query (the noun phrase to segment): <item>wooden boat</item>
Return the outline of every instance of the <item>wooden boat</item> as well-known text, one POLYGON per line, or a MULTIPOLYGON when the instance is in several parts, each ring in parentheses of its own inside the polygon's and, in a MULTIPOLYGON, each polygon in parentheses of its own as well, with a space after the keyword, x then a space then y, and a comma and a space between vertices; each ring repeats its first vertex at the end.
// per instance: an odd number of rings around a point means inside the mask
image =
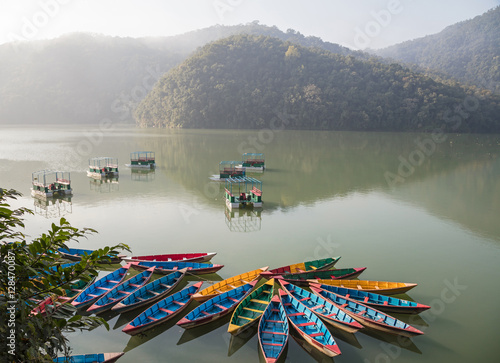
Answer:
POLYGON ((419 313, 430 308, 430 306, 407 300, 397 298, 359 290, 327 285, 320 285, 320 288, 357 301, 379 310, 396 313, 419 313))
POLYGON ((40 314, 44 316, 48 314, 52 314, 62 306, 62 304, 70 302, 73 299, 65 296, 60 296, 52 294, 47 297, 40 302, 39 302, 37 306, 32 310, 30 315, 36 315, 40 314))
POLYGON ((111 289, 91 306, 87 310, 87 312, 98 313, 109 309, 117 303, 122 300, 126 297, 143 286, 147 284, 155 270, 153 266, 147 270, 125 281, 111 289))
POLYGON ((423 334, 423 332, 389 315, 353 300, 336 294, 332 292, 321 289, 319 285, 313 284, 310 288, 313 293, 328 300, 347 313, 363 325, 392 334, 397 334, 410 337, 423 334))
POLYGON ((194 295, 193 298, 197 301, 202 302, 206 300, 210 299, 218 295, 227 291, 243 285, 260 278, 260 274, 268 269, 267 266, 238 275, 232 277, 219 282, 212 285, 202 290, 194 295))
POLYGON ((65 362, 74 363, 109 363, 116 362, 119 358, 125 354, 123 351, 119 353, 103 353, 91 354, 73 355, 68 358, 64 357, 59 357, 54 359, 54 362, 59 363, 67 363, 65 362))
POLYGON ((137 261, 137 268, 142 269, 147 269, 151 267, 155 267, 157 273, 168 274, 175 271, 183 269, 187 269, 186 273, 194 275, 198 275, 205 274, 214 273, 221 269, 224 265, 215 264, 199 263, 176 261, 166 262, 168 261, 137 261))
POLYGON ((168 262, 172 261, 195 262, 207 262, 211 260, 216 254, 215 252, 211 253, 187 253, 165 254, 152 255, 134 256, 126 256, 122 257, 123 260, 131 262, 134 261, 157 261, 168 262))
POLYGON ((360 290, 368 292, 373 292, 386 295, 399 294, 405 293, 416 286, 416 283, 391 282, 381 281, 359 280, 331 280, 317 279, 313 279, 308 282, 313 283, 342 287, 360 290))
POLYGON ((290 323, 309 345, 326 355, 332 357, 339 355, 341 352, 336 342, 333 338, 329 331, 319 318, 312 311, 307 308, 297 300, 279 288, 279 296, 287 317, 288 317, 290 323))
POLYGON ((236 335, 247 329, 255 323, 256 323, 263 313, 272 298, 274 290, 274 279, 271 279, 253 291, 237 306, 231 318, 228 329, 229 333, 236 335))
POLYGON ((183 269, 164 276, 149 283, 140 288, 112 307, 112 310, 118 312, 122 313, 159 300, 168 295, 181 281, 185 275, 186 270, 183 269))
POLYGON ((329 269, 335 265, 341 257, 339 255, 338 257, 328 258, 309 261, 298 263, 293 264, 266 271, 261 274, 264 277, 269 278, 273 276, 287 274, 301 273, 303 272, 329 269))
POLYGON ((280 275, 282 279, 286 281, 291 282, 298 285, 307 285, 310 280, 323 279, 338 279, 353 278, 357 276, 363 272, 367 268, 365 267, 361 268, 347 268, 330 270, 312 271, 301 273, 288 274, 280 275))
MULTIPOLYGON (((88 255, 92 254, 95 250, 87 249, 83 249, 69 248, 67 249, 63 248, 59 248, 58 250, 62 257, 69 260, 74 261, 80 261, 83 255, 87 254, 88 255)), ((124 255, 119 254, 117 255, 108 255, 109 260, 102 261, 102 263, 109 263, 111 264, 120 263, 124 255)))
POLYGON ((349 315, 330 302, 314 294, 299 287, 281 280, 280 283, 284 290, 286 292, 297 300, 333 327, 346 331, 353 334, 364 327, 349 315))
POLYGON ((76 297, 71 303, 78 308, 84 308, 92 304, 117 285, 121 283, 125 278, 129 269, 134 263, 129 263, 124 266, 119 268, 113 272, 96 281, 80 293, 76 297))
POLYGON ((258 336, 259 346, 267 363, 275 363, 281 356, 288 341, 289 333, 288 319, 278 296, 274 296, 261 317, 258 328, 258 336))
POLYGON ((257 282, 253 281, 225 292, 206 301, 197 307, 176 323, 183 328, 186 329, 205 324, 215 321, 221 317, 231 313, 236 307, 251 291, 257 282))
POLYGON ((64 290, 64 296, 71 298, 71 302, 80 293, 95 282, 97 276, 93 275, 90 275, 90 279, 89 281, 85 281, 81 279, 76 281, 69 286, 68 288, 64 290))
POLYGON ((201 288, 203 282, 198 282, 170 296, 166 297, 144 311, 129 323, 125 327, 122 331, 130 335, 135 335, 152 328, 171 319, 183 311, 189 304, 192 300, 192 296, 201 288))

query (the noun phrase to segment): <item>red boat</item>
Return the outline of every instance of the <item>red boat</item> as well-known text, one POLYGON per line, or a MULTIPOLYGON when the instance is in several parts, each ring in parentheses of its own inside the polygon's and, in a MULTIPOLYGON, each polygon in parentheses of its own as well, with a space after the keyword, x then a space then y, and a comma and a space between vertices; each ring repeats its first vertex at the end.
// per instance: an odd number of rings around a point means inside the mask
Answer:
POLYGON ((213 253, 187 253, 167 254, 151 255, 135 256, 127 257, 129 256, 122 257, 123 260, 128 262, 137 261, 151 261, 168 262, 172 261, 193 262, 206 262, 211 260, 216 254, 215 252, 213 253))

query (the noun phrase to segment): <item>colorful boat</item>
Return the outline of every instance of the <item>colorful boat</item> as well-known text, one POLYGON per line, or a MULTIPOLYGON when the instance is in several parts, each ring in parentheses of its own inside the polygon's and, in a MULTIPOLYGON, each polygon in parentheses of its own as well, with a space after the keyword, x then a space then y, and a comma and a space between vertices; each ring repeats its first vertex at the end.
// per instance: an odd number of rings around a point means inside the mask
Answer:
POLYGON ((322 353, 330 357, 333 357, 342 354, 336 342, 329 331, 319 318, 312 311, 307 308, 297 300, 279 288, 279 296, 284 309, 290 323, 308 344, 322 353))
POLYGON ((39 302, 38 305, 31 311, 31 315, 36 315, 40 314, 44 316, 48 314, 51 314, 58 310, 62 305, 62 304, 71 302, 72 298, 64 296, 60 296, 52 294, 39 302))
POLYGON ((321 279, 313 279, 308 282, 312 283, 335 286, 342 287, 364 291, 369 292, 373 292, 386 295, 401 294, 405 293, 416 286, 416 283, 392 282, 381 281, 363 280, 349 280, 345 279, 341 280, 321 279))
POLYGON ((123 260, 128 262, 137 261, 157 261, 168 262, 172 261, 195 262, 208 262, 216 255, 215 251, 214 253, 187 253, 165 254, 152 255, 134 256, 126 256, 122 257, 123 260))
POLYGON ((280 283, 284 290, 290 295, 296 299, 333 327, 346 331, 353 334, 364 327, 349 315, 328 301, 314 294, 299 287, 281 280, 280 283))
POLYGON ((32 183, 31 194, 33 197, 50 198, 57 196, 71 195, 72 193, 70 174, 69 172, 46 170, 43 170, 32 173, 32 183))
POLYGON ((260 274, 264 277, 269 278, 273 276, 287 274, 301 273, 309 271, 315 271, 326 270, 334 266, 338 261, 341 257, 339 256, 337 257, 308 261, 289 265, 269 270, 260 274))
POLYGON ((70 358, 64 357, 59 357, 54 359, 54 362, 59 363, 110 363, 115 362, 126 353, 121 352, 119 353, 103 353, 91 354, 73 355, 68 357, 70 358))
POLYGON ((251 291, 257 282, 252 280, 251 282, 225 292, 210 299, 201 304, 176 323, 181 327, 185 329, 207 324, 231 313, 236 307, 251 291))
POLYGON ((189 286, 178 292, 161 300, 144 311, 128 324, 122 331, 130 335, 135 335, 167 321, 171 319, 184 310, 192 300, 192 296, 198 291, 202 285, 202 282, 198 282, 193 285, 189 286))
POLYGON ((263 313, 272 298, 274 290, 274 279, 271 279, 253 291, 237 306, 231 318, 228 329, 229 333, 236 335, 247 329, 257 322, 263 313))
POLYGON ((132 168, 153 169, 156 167, 155 160, 155 153, 150 151, 140 151, 136 152, 132 152, 130 155, 130 164, 126 164, 126 166, 132 168))
POLYGON ((155 267, 157 273, 165 274, 169 274, 178 270, 186 269, 188 274, 197 275, 215 273, 225 266, 219 264, 197 263, 191 262, 173 261, 169 262, 163 261, 136 261, 137 265, 136 267, 140 269, 147 269, 151 267, 155 267))
POLYGON ((319 279, 338 279, 353 278, 357 276, 363 272, 367 267, 363 267, 361 268, 348 268, 328 270, 314 271, 305 272, 301 273, 287 274, 280 275, 280 277, 286 281, 291 282, 298 285, 307 285, 309 281, 315 281, 319 279))
POLYGON ((118 159, 110 157, 98 157, 89 159, 89 167, 87 171, 87 176, 97 179, 102 179, 106 178, 115 177, 119 175, 118 168, 118 159))
POLYGON ((244 153, 242 156, 242 162, 241 166, 245 169, 246 172, 263 172, 265 169, 265 158, 263 153, 244 153))
POLYGON ((410 337, 423 334, 423 332, 389 315, 353 300, 322 289, 317 284, 312 284, 310 288, 313 293, 323 298, 328 300, 341 309, 350 315, 360 323, 364 325, 387 333, 403 335, 403 336, 410 337))
POLYGON ((278 296, 274 296, 261 317, 258 328, 258 339, 260 348, 267 363, 275 363, 281 356, 288 341, 289 333, 288 319, 278 296))
POLYGON ((212 285, 204 289, 197 293, 193 296, 194 300, 201 302, 212 298, 218 295, 227 291, 231 290, 255 280, 260 279, 260 274, 268 269, 267 266, 238 275, 232 277, 219 282, 212 285))
POLYGON ((151 282, 137 290, 111 308, 113 309, 111 310, 122 313, 159 300, 168 295, 181 281, 185 275, 186 270, 183 269, 164 276, 151 282))
MULTIPOLYGON (((95 251, 90 249, 64 248, 59 248, 58 250, 62 257, 69 260, 74 261, 81 261, 82 256, 91 254, 95 251)), ((119 255, 106 255, 110 259, 102 262, 104 263, 110 263, 112 264, 116 263, 120 263, 124 255, 117 254, 119 255)))
POLYGON ((109 309, 116 304, 143 286, 147 284, 156 268, 152 267, 145 271, 125 281, 111 289, 91 306, 87 310, 87 312, 96 313, 102 312, 109 309))
POLYGON ((359 290, 327 285, 320 285, 320 288, 351 299, 385 312, 400 313, 419 313, 430 308, 429 306, 412 301, 397 298, 359 290))
POLYGON ((219 179, 224 179, 228 178, 245 176, 245 168, 243 168, 241 164, 242 164, 241 161, 221 161, 219 164, 219 179))
POLYGON ((90 275, 90 280, 86 281, 81 279, 74 282, 66 289, 64 291, 64 296, 71 298, 73 300, 79 294, 84 290, 95 282, 97 276, 93 275, 90 275))
POLYGON ((134 263, 129 263, 124 266, 119 268, 113 272, 96 281, 80 293, 76 297, 71 303, 76 307, 82 309, 92 304, 113 288, 122 282, 125 278, 129 269, 134 263))
POLYGON ((252 177, 241 176, 239 177, 230 177, 225 179, 225 198, 226 206, 230 211, 234 208, 243 208, 250 206, 257 208, 261 208, 263 203, 262 198, 262 182, 252 177))

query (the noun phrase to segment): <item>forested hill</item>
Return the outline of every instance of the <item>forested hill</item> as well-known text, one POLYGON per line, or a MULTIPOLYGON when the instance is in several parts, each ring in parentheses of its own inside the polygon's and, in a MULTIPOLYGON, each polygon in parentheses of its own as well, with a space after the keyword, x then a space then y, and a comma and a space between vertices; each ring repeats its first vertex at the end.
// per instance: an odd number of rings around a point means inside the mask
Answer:
POLYGON ((470 20, 461 22, 448 27, 441 32, 437 34, 395 45, 375 52, 379 56, 392 58, 398 61, 415 64, 425 69, 437 70, 462 82, 472 84, 482 88, 487 88, 500 95, 500 6, 470 20))
POLYGON ((287 112, 286 128, 295 129, 373 130, 402 131, 431 131, 440 126, 446 131, 469 132, 500 132, 500 98, 486 96, 479 98, 473 95, 470 89, 441 84, 420 74, 413 73, 396 64, 384 65, 375 60, 365 61, 316 49, 306 48, 274 38, 261 36, 238 35, 208 44, 178 66, 169 71, 139 105, 135 113, 139 126, 202 128, 266 128, 280 113, 287 112))

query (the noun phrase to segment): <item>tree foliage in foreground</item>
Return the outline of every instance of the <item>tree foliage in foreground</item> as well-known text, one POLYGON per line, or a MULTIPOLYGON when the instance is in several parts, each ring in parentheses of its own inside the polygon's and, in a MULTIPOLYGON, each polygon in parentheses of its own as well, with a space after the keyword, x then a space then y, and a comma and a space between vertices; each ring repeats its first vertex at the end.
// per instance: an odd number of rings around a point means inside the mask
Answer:
POLYGON ((22 216, 26 214, 32 214, 31 210, 21 207, 14 210, 9 203, 9 199, 16 199, 20 194, 14 190, 0 189, 0 362, 50 362, 58 355, 69 355, 70 347, 64 333, 78 329, 91 329, 103 324, 109 328, 103 318, 78 315, 71 304, 64 304, 61 309, 51 311, 46 315, 34 315, 30 313, 37 304, 34 300, 39 300, 49 294, 64 295, 64 290, 69 288, 72 281, 79 280, 90 281, 90 275, 97 275, 96 266, 98 262, 106 262, 108 254, 115 254, 122 249, 128 249, 127 245, 121 244, 97 250, 88 256, 84 256, 80 262, 64 268, 60 265, 68 261, 61 261, 58 248, 67 248, 66 243, 83 238, 97 231, 88 228, 80 229, 71 226, 68 221, 62 217, 58 225, 52 224, 50 230, 28 243, 22 231, 25 227, 22 216))

